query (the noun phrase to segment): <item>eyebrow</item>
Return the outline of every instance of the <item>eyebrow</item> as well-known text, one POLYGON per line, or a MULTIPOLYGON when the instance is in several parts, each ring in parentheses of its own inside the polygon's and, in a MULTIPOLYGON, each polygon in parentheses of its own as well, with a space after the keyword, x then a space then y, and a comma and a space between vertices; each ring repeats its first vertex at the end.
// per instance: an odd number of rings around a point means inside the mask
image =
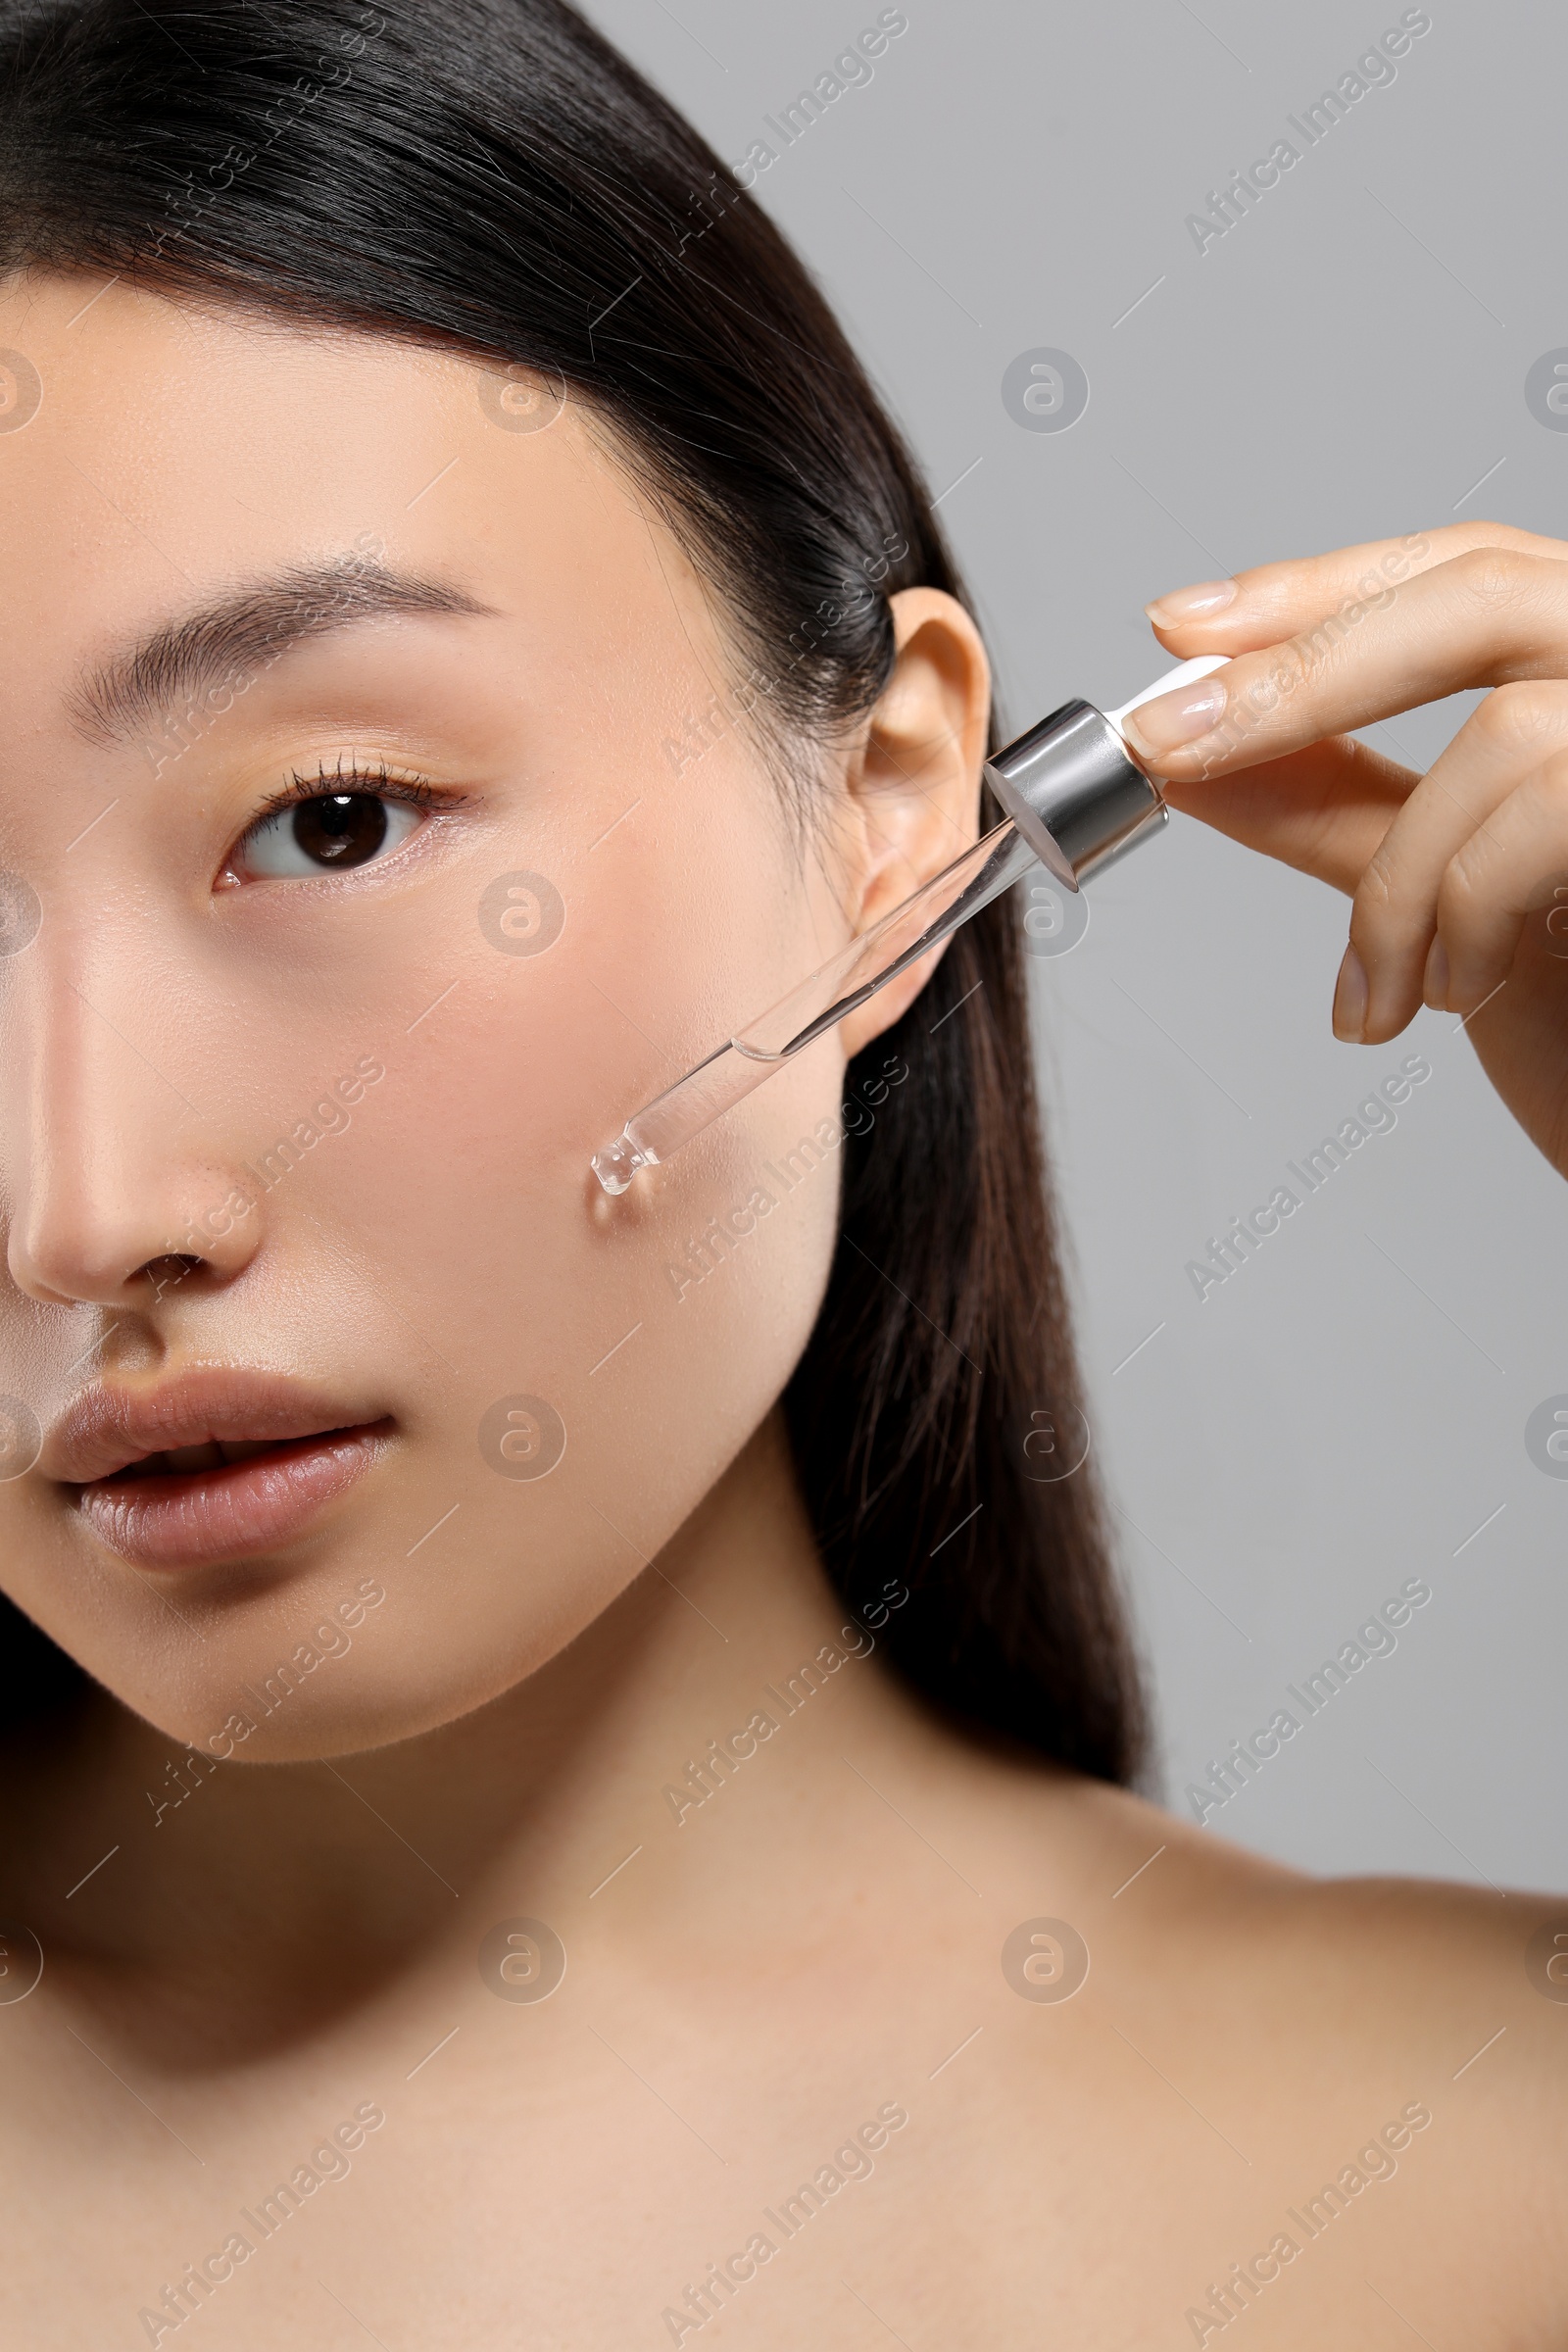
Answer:
POLYGON ((316 564, 296 565, 237 589, 161 625, 85 671, 68 698, 67 709, 75 728, 93 742, 108 743, 124 738, 150 719, 164 722, 186 714, 197 698, 226 686, 234 693, 295 643, 388 615, 430 614, 493 615, 497 610, 451 583, 394 572, 356 554, 316 564))

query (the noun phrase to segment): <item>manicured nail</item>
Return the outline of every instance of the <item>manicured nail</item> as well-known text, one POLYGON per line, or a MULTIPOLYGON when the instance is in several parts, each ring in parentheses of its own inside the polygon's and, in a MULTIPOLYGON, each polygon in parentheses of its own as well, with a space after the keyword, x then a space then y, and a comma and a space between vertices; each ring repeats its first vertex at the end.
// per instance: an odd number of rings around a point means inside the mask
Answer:
POLYGON ((1348 946, 1342 962, 1335 992, 1332 1020, 1334 1035, 1343 1042, 1362 1043, 1369 995, 1367 975, 1354 946, 1348 946))
POLYGON ((1428 1007, 1440 1010, 1448 1009, 1449 966, 1446 949, 1441 937, 1434 937, 1426 961, 1423 984, 1423 1001, 1428 1007))
POLYGON ((1227 688, 1208 679, 1142 705, 1122 722, 1122 731, 1135 750, 1152 761, 1210 731, 1222 714, 1227 699, 1227 688))
POLYGON ((1238 594, 1237 583, 1232 579, 1200 583, 1171 592, 1144 607, 1146 614, 1156 627, 1166 628, 1197 619, 1208 617, 1233 602, 1238 594))

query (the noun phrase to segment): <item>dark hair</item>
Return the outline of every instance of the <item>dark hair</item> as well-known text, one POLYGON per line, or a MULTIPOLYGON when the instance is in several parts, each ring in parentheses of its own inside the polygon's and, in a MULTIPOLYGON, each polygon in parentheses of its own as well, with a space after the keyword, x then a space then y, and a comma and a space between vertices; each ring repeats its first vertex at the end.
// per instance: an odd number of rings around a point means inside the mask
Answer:
MULTIPOLYGON (((888 594, 920 583, 961 592, 916 469, 817 289, 766 216, 671 107, 562 0, 290 0, 276 11, 221 0, 160 14, 137 0, 0 1, 0 269, 103 270, 144 284, 230 299, 282 318, 407 336, 552 373, 608 422, 648 493, 726 601, 768 725, 781 739, 827 741, 870 710, 894 659, 888 594)), ((1016 913, 1009 898, 959 931, 916 1006, 849 1072, 855 1093, 897 1054, 910 1073, 845 1148, 841 1232, 820 1316, 785 1398, 801 1478, 826 1564, 847 1601, 882 1620, 888 1588, 911 1596, 884 1619, 888 1654, 941 1707, 1096 1776, 1132 1779, 1142 1756, 1142 1713, 1090 1464, 1053 1481, 1049 1432, 1082 1407, 1042 1160, 1016 913)))

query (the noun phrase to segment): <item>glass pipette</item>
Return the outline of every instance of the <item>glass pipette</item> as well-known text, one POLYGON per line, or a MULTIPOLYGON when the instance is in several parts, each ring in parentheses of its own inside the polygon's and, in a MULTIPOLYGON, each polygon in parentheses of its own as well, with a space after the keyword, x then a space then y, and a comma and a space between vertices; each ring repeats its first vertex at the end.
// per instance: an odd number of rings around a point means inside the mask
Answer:
POLYGON ((1157 784, 1138 765, 1120 731, 1120 722, 1144 702, 1212 672, 1230 658, 1212 655, 1180 664, 1108 714, 1078 699, 1065 704, 986 763, 984 773, 1006 817, 870 929, 854 938, 819 969, 638 1111, 615 1141, 594 1155, 592 1169, 607 1194, 623 1194, 641 1168, 656 1166, 1041 862, 1068 892, 1167 819, 1157 784))

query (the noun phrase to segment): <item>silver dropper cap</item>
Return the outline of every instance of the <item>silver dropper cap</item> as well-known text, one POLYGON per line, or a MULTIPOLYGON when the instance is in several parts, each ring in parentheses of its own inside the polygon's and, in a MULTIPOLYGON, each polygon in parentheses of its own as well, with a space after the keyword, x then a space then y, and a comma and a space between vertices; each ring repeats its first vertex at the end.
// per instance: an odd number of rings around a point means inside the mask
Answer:
POLYGON ((1147 830, 1165 822, 1168 812, 1157 787, 1135 761, 1123 738, 1099 710, 1075 698, 1036 724, 987 763, 984 773, 1003 808, 1045 865, 1065 886, 1075 891, 1084 877, 1123 852, 1147 830))
POLYGON ((1168 812, 1159 789, 1131 755, 1121 730, 1127 715, 1150 700, 1194 683, 1225 665, 1230 657, 1220 654, 1196 657, 1176 665, 1107 715, 1081 699, 1069 702, 1022 735, 987 764, 985 772, 1000 803, 1039 858, 1070 889, 1168 820, 1168 812))

